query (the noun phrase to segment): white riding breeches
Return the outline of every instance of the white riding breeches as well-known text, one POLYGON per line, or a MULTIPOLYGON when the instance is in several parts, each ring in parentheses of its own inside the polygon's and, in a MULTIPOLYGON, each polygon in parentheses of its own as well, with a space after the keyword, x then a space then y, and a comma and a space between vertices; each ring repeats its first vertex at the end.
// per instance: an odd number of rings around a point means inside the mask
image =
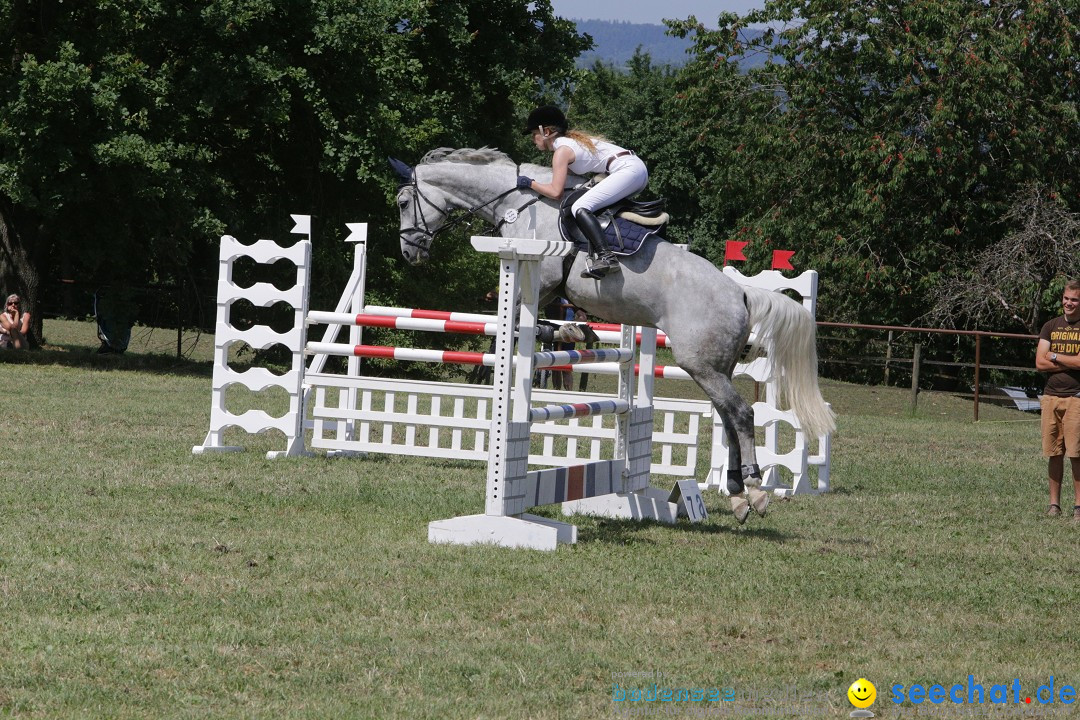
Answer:
POLYGON ((593 212, 641 191, 648 183, 648 171, 643 161, 635 154, 613 159, 608 176, 582 195, 572 206, 572 210, 575 215, 581 209, 593 212))

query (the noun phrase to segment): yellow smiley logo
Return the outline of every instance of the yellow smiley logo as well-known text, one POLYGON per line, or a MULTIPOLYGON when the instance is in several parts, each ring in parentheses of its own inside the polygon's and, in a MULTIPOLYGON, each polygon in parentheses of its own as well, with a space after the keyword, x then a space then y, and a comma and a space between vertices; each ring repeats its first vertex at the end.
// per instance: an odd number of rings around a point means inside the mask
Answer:
POLYGON ((873 704, 876 698, 876 689, 874 685, 864 678, 860 678, 849 687, 847 694, 849 700, 854 707, 861 709, 867 708, 873 704))

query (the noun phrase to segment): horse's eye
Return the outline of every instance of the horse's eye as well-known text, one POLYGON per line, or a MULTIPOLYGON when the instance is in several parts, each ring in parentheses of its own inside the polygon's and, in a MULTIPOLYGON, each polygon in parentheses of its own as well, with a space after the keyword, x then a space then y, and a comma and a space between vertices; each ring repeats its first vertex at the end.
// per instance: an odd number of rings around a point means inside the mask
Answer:
POLYGON ((407 207, 409 202, 407 198, 402 198, 398 200, 398 204, 399 208, 403 210, 407 207))

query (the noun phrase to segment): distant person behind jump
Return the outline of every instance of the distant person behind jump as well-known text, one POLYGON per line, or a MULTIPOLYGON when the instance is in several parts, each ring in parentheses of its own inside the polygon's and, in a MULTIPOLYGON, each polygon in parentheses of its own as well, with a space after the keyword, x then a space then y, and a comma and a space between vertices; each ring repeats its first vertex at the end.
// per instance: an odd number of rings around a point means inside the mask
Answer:
POLYGON ((560 200, 564 192, 567 175, 571 172, 578 175, 606 173, 606 177, 581 196, 572 206, 573 216, 590 247, 587 269, 581 273, 582 277, 599 279, 620 270, 618 259, 606 246, 603 239, 604 232, 594 212, 641 191, 648 183, 648 171, 644 163, 633 151, 622 148, 600 137, 569 129, 567 120, 560 108, 550 105, 535 108, 526 121, 525 135, 531 133, 534 143, 538 149, 553 153, 551 182, 542 183, 526 176, 518 176, 518 188, 529 189, 555 200, 560 200))

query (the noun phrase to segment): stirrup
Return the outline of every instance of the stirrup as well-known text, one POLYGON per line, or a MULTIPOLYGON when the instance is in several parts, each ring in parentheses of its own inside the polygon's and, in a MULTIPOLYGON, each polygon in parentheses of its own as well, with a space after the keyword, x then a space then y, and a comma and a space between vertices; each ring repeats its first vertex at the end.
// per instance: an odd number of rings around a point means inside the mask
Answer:
POLYGON ((584 278, 601 279, 606 276, 609 272, 619 272, 621 267, 616 257, 612 253, 607 253, 594 260, 591 256, 586 259, 586 269, 582 271, 580 276, 584 278))

